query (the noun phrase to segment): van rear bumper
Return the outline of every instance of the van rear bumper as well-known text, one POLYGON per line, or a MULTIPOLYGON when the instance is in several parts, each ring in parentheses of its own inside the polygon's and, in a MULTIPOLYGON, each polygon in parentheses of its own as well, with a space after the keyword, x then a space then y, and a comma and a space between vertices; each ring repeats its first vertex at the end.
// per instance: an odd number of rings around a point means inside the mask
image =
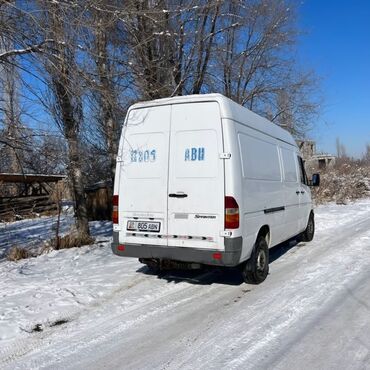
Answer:
POLYGON ((227 266, 235 266, 239 264, 242 250, 242 237, 230 238, 225 238, 225 251, 198 249, 186 247, 173 247, 143 244, 124 244, 124 250, 118 250, 119 243, 119 232, 113 232, 113 242, 111 246, 113 253, 119 256, 128 257, 163 259, 178 261, 198 263, 210 265, 227 266), (221 255, 221 258, 217 259, 213 258, 215 253, 221 255))

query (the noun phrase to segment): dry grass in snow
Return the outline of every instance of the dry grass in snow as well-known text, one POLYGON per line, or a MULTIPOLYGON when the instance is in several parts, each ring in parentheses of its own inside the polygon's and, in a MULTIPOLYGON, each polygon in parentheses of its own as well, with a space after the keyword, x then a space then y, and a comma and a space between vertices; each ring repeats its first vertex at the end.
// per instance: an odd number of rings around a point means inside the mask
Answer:
POLYGON ((334 168, 323 171, 319 171, 321 175, 321 183, 320 187, 314 189, 313 193, 316 203, 320 204, 328 202, 334 202, 338 204, 347 204, 348 202, 363 198, 370 196, 370 165, 364 164, 363 163, 349 160, 341 160, 334 168))

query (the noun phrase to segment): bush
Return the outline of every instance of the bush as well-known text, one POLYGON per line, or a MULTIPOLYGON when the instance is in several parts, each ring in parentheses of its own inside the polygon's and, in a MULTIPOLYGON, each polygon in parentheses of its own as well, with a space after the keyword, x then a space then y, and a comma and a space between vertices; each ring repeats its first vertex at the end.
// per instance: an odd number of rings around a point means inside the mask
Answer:
POLYGON ((46 242, 36 250, 31 251, 25 247, 16 246, 12 246, 8 251, 6 256, 7 260, 12 261, 18 261, 22 259, 25 259, 38 256, 49 252, 55 250, 65 249, 79 247, 91 244, 96 240, 88 235, 79 234, 75 232, 71 232, 71 233, 64 236, 58 237, 58 239, 54 238, 46 242))
POLYGON ((350 201, 370 196, 370 166, 359 161, 356 161, 349 159, 344 160, 340 159, 336 165, 332 168, 320 171, 321 179, 321 183, 320 187, 314 189, 313 194, 317 203, 323 203, 333 201, 339 204, 345 204, 350 201))
POLYGON ((94 242, 94 238, 90 237, 89 235, 72 232, 72 233, 56 238, 52 239, 51 243, 52 247, 56 250, 73 248, 91 244, 94 242))
POLYGON ((12 261, 16 261, 32 257, 31 253, 25 247, 13 246, 8 251, 7 256, 7 260, 12 261))

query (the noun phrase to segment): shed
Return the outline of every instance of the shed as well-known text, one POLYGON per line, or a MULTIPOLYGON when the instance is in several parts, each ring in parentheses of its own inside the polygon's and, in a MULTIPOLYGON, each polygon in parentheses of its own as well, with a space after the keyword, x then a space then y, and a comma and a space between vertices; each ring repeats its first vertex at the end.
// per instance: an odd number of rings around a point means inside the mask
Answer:
POLYGON ((5 221, 20 217, 24 217, 31 214, 53 211, 57 210, 57 205, 51 196, 51 190, 56 183, 65 179, 65 175, 26 174, 18 173, 0 173, 0 220, 5 221))
POLYGON ((111 220, 112 214, 112 197, 113 193, 112 184, 110 181, 101 181, 85 188, 85 190, 87 201, 87 211, 89 220, 111 220))

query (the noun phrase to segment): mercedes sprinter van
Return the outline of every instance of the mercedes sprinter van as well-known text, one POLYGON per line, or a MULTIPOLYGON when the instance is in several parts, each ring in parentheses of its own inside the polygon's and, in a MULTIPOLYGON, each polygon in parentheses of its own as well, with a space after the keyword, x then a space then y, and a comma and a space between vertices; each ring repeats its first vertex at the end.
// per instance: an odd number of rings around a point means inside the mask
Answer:
POLYGON ((319 184, 319 175, 314 175, 311 181, 307 179, 302 159, 294 139, 287 131, 219 94, 208 94, 169 98, 134 104, 128 111, 120 140, 114 185, 113 208, 113 252, 119 256, 136 257, 149 266, 160 266, 163 261, 172 261, 224 266, 240 266, 245 282, 261 283, 268 274, 269 248, 296 236, 307 241, 312 240, 314 233, 314 214, 310 188, 319 184))

